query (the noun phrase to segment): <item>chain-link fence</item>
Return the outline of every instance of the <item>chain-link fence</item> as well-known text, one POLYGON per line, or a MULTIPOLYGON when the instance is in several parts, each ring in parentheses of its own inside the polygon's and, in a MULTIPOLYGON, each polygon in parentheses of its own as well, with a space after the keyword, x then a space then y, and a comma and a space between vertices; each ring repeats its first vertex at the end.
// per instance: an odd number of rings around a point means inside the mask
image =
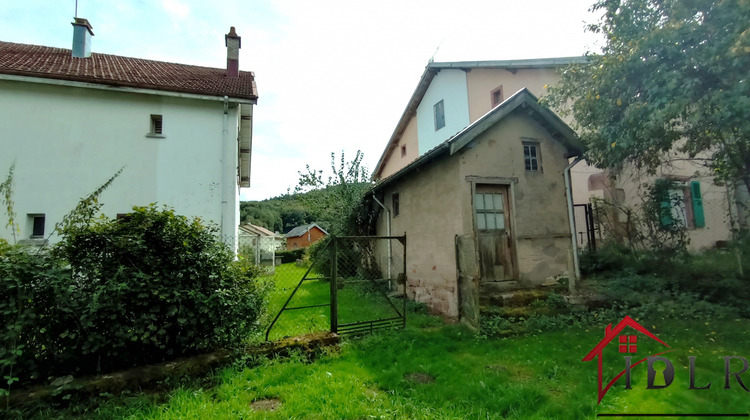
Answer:
POLYGON ((337 287, 333 288, 333 305, 338 316, 334 319, 333 330, 341 334, 350 334, 371 331, 377 329, 405 326, 405 237, 344 237, 336 238, 332 245, 337 258, 332 263, 332 273, 337 287))
POLYGON ((267 341, 314 332, 330 330, 342 334, 351 334, 404 325, 405 302, 403 294, 405 281, 405 238, 359 237, 330 237, 317 244, 301 258, 294 260, 283 260, 264 278, 273 284, 268 303, 268 316, 264 323, 267 341))

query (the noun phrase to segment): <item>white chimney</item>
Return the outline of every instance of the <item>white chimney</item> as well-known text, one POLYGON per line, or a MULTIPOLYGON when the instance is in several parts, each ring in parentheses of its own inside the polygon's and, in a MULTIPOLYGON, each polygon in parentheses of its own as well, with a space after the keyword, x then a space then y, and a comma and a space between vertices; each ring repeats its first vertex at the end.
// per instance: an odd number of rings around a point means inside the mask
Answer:
POLYGON ((239 55, 239 50, 241 47, 241 37, 236 34, 234 25, 232 26, 229 33, 225 35, 225 44, 227 48, 227 77, 231 77, 235 78, 239 77, 239 65, 238 61, 239 55))
POLYGON ((74 32, 72 48, 72 56, 78 58, 87 58, 91 56, 91 37, 94 35, 93 28, 87 19, 75 17, 73 22, 74 32))

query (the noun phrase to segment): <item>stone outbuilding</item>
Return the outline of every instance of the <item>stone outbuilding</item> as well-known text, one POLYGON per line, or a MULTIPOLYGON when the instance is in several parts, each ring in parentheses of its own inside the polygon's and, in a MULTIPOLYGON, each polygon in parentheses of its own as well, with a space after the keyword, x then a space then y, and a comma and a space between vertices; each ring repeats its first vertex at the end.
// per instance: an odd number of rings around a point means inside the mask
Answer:
MULTIPOLYGON (((377 184, 371 193, 380 210, 376 225, 378 235, 407 235, 405 290, 408 297, 427 304, 436 312, 450 318, 476 320, 480 298, 495 293, 536 287, 556 276, 572 271, 572 246, 568 199, 570 188, 564 175, 570 159, 581 154, 583 146, 571 128, 552 112, 538 103, 538 99, 524 87, 460 131, 377 184)), ((383 261, 388 258, 386 250, 379 250, 383 261)))

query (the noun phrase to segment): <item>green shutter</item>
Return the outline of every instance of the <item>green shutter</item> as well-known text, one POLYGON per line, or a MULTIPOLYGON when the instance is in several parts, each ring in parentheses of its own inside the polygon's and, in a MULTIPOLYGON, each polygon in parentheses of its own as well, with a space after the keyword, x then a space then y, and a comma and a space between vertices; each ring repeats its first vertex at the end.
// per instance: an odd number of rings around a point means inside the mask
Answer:
POLYGON ((704 211, 701 193, 700 182, 698 181, 692 181, 691 186, 692 204, 693 208, 694 224, 696 228, 705 227, 705 220, 704 211))

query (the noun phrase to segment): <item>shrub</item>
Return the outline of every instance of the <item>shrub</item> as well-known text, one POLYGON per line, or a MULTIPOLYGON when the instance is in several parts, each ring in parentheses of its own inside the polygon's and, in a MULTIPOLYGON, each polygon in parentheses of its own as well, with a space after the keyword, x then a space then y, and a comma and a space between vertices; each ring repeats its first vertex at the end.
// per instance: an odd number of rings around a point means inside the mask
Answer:
POLYGON ((302 258, 305 253, 305 248, 299 248, 297 249, 280 251, 276 252, 276 257, 281 257, 281 263, 283 264, 288 263, 292 263, 302 258))
POLYGON ((216 237, 217 228, 205 226, 198 218, 190 220, 167 209, 161 210, 151 207, 135 207, 127 218, 118 220, 101 218, 85 224, 67 226, 63 231, 63 239, 51 253, 30 254, 17 249, 0 256, 0 313, 4 326, 0 362, 4 375, 12 367, 24 383, 37 378, 41 372, 54 375, 90 373, 128 367, 241 344, 255 328, 263 307, 267 286, 252 278, 258 274, 258 268, 244 260, 234 261, 234 255, 216 237))

